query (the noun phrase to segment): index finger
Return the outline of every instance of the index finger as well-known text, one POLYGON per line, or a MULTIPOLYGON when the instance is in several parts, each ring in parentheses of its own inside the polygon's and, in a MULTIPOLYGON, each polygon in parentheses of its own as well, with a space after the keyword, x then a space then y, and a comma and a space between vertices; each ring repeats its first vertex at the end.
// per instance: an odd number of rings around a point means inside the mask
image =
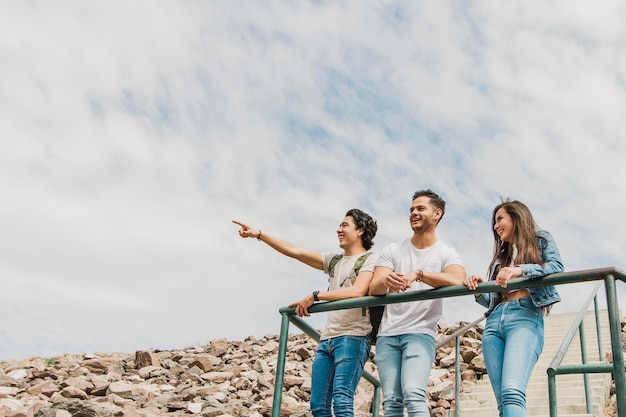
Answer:
POLYGON ((248 226, 241 222, 236 220, 232 220, 232 223, 234 223, 244 228, 247 228, 248 226))

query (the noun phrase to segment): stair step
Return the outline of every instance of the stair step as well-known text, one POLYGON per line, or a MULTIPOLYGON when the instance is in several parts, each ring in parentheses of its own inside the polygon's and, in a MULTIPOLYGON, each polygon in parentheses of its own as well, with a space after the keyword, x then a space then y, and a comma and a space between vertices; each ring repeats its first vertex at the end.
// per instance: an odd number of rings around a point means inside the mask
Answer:
MULTIPOLYGON (((460 413, 460 417, 499 417, 498 409, 495 406, 491 407, 477 404, 477 406, 472 408, 461 408, 460 413)), ((586 405, 582 404, 573 404, 571 405, 557 406, 557 413, 559 417, 566 415, 586 415, 586 405)), ((527 416, 531 416, 535 417, 541 415, 549 416, 549 408, 547 404, 543 406, 527 406, 527 416)), ((596 404, 592 405, 592 412, 591 416, 602 416, 604 407, 596 404)), ((455 409, 451 408, 448 416, 455 416, 455 409)))
MULTIPOLYGON (((480 390, 473 390, 467 393, 464 393, 462 401, 466 400, 476 400, 480 402, 485 402, 495 398, 491 387, 484 387, 490 389, 480 390)), ((547 387, 528 387, 526 395, 529 400, 533 398, 542 398, 543 402, 547 397, 547 387)), ((610 391, 610 383, 605 386, 593 386, 589 388, 590 395, 594 395, 607 396, 610 391)), ((578 386, 572 386, 568 385, 566 396, 570 396, 575 393, 581 399, 584 395, 584 388, 582 385, 578 386)), ((561 398, 557 392, 557 400, 561 398)))
MULTIPOLYGON (((485 399, 478 399, 480 398, 473 399, 461 400, 460 405, 462 410, 477 407, 498 407, 494 396, 490 397, 485 397, 485 399)), ((584 395, 572 395, 561 397, 557 396, 557 406, 581 405, 585 407, 584 395)), ((527 407, 543 407, 549 409, 546 399, 540 396, 527 396, 527 407)), ((601 393, 597 395, 590 394, 591 402, 606 402, 608 396, 601 393)))
MULTIPOLYGON (((556 382, 557 388, 560 383, 575 384, 579 383, 582 385, 584 382, 584 375, 580 374, 569 374, 565 375, 556 375, 556 382)), ((597 373, 593 374, 588 374, 587 378, 590 383, 599 382, 610 382, 610 374, 602 374, 597 373)), ((548 378, 547 374, 537 375, 533 373, 529 381, 529 385, 534 384, 548 384, 548 378)), ((477 386, 490 386, 490 381, 486 373, 477 383, 477 386)))

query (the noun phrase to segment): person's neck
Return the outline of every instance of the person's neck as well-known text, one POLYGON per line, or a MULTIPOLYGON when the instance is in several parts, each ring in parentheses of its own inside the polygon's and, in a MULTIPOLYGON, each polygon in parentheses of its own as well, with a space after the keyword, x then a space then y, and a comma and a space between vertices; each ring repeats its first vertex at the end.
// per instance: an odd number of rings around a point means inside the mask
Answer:
POLYGON ((413 236, 411 239, 411 244, 418 249, 426 249, 434 245, 437 241, 437 240, 434 228, 432 230, 424 232, 414 232, 413 236))
POLYGON ((353 256, 362 254, 366 252, 367 251, 363 246, 359 245, 355 245, 353 246, 345 249, 344 252, 344 256, 353 256))

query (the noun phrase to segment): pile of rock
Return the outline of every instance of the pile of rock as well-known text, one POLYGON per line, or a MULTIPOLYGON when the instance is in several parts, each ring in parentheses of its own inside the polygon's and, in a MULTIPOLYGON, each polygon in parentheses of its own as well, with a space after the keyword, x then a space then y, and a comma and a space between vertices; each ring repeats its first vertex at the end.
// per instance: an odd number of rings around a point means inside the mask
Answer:
MULTIPOLYGON (((61 357, 13 360, 0 363, 0 417, 122 416, 153 417, 166 415, 231 416, 271 416, 275 369, 277 361, 278 335, 269 335, 259 339, 249 337, 243 341, 213 340, 207 345, 180 350, 158 351, 139 351, 134 354, 97 354, 65 355, 61 357)), ((281 415, 307 416, 310 393, 310 370, 317 343, 304 334, 289 336, 281 415)), ((454 397, 454 342, 437 350, 436 367, 432 370, 429 392, 433 414, 444 415, 454 397)), ((465 335, 461 343, 463 384, 471 384, 485 371, 480 352, 480 328, 465 335)), ((356 414, 360 416, 371 415, 373 386, 363 379, 360 384, 355 399, 356 414)), ((442 326, 441 337, 459 328, 460 323, 450 328, 442 326)), ((365 369, 377 377, 376 365, 370 361, 365 369)))
MULTIPOLYGON (((213 340, 207 345, 180 350, 156 351, 139 351, 134 354, 99 354, 65 355, 61 357, 14 360, 0 363, 0 417, 23 417, 112 416, 145 417, 194 415, 211 417, 224 416, 271 416, 279 336, 269 335, 259 339, 249 337, 243 341, 213 340)), ((309 416, 310 380, 311 365, 317 343, 304 334, 289 336, 281 416, 309 416)), ((428 392, 432 416, 445 416, 454 399, 454 373, 455 355, 454 340, 437 350, 436 363, 431 372, 428 392)), ((460 366, 462 390, 466 389, 477 381, 485 371, 481 351, 482 327, 469 330, 460 340, 460 366)), ((363 378, 358 388, 355 398, 355 415, 360 416, 371 416, 373 386, 363 378)), ((458 323, 452 327, 440 326, 440 340, 460 328, 464 323, 458 323)), ((367 371, 377 377, 376 365, 370 361, 365 366, 367 371)))

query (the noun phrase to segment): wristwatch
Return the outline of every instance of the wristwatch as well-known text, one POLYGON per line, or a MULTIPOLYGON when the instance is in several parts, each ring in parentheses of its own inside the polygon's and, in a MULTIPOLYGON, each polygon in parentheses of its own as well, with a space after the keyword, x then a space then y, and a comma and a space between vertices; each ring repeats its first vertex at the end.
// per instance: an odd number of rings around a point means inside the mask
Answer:
POLYGON ((312 296, 313 294, 314 301, 320 301, 318 297, 318 295, 320 291, 313 291, 312 296))

